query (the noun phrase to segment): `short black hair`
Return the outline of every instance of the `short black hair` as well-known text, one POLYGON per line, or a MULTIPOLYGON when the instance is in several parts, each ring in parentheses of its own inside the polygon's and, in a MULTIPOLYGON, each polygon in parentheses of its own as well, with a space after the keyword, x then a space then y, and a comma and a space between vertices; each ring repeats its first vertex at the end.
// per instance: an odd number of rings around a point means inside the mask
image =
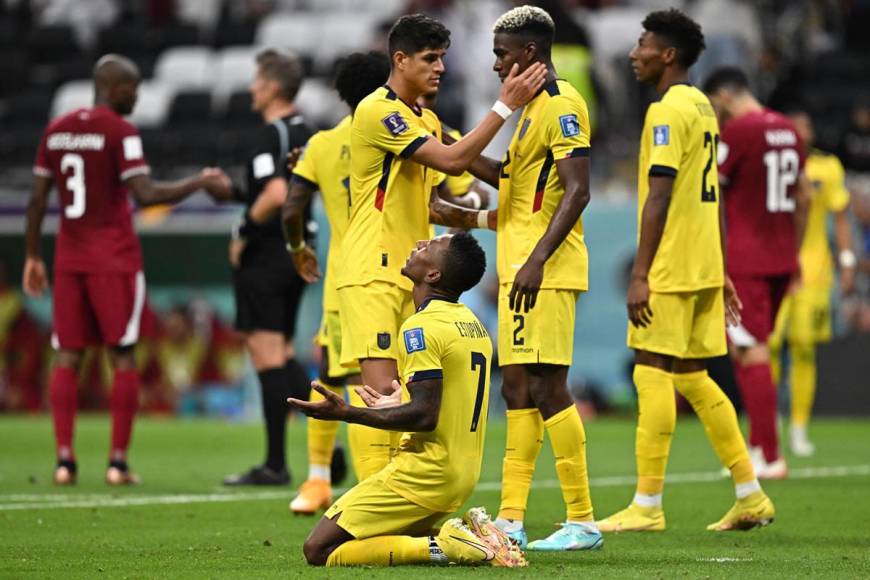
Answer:
POLYGON ((704 37, 700 25, 694 21, 681 11, 674 8, 666 10, 652 12, 646 16, 642 24, 644 29, 665 39, 677 50, 677 61, 683 68, 688 69, 696 62, 700 54, 706 47, 704 37))
POLYGON ((366 53, 353 53, 340 60, 337 66, 335 81, 335 87, 341 99, 350 106, 351 110, 355 110, 361 100, 386 83, 390 72, 390 62, 387 56, 381 52, 373 51, 366 53))
POLYGON ((750 87, 749 81, 747 76, 741 69, 731 66, 724 66, 716 69, 708 76, 703 85, 703 91, 707 94, 712 94, 724 89, 738 93, 749 91, 750 87))
POLYGON ((389 31, 388 42, 390 56, 399 51, 409 55, 417 53, 427 49, 447 49, 450 45, 450 31, 440 22, 428 16, 419 14, 405 15, 398 18, 389 31))
POLYGON ((546 55, 550 54, 555 32, 555 25, 553 19, 547 11, 540 7, 524 5, 514 8, 503 14, 496 22, 493 27, 493 34, 501 34, 516 35, 535 42, 539 47, 542 53, 546 55))
POLYGON ((298 93, 304 76, 303 67, 299 59, 291 52, 283 49, 267 48, 257 54, 256 61, 260 72, 268 78, 279 83, 281 90, 281 96, 288 101, 293 101, 298 93))
POLYGON ((458 295, 476 286, 486 272, 486 257, 484 251, 478 242, 469 232, 460 232, 452 235, 443 259, 440 288, 454 293, 458 295))

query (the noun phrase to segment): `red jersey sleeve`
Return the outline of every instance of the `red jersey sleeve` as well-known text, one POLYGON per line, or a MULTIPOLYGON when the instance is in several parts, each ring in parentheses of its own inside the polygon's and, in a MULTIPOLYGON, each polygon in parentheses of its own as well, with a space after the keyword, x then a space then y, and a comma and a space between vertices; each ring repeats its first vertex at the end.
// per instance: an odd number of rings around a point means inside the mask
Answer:
POLYGON ((735 127, 733 124, 727 124, 722 128, 717 152, 718 170, 721 186, 726 186, 733 180, 734 174, 739 164, 739 160, 743 153, 741 144, 744 141, 739 134, 739 129, 735 127))
POLYGON ((116 137, 116 141, 113 145, 115 161, 120 181, 124 181, 136 175, 147 174, 150 170, 144 155, 144 151, 141 138, 136 127, 126 122, 119 125, 116 137))
POLYGON ((47 154, 47 149, 46 144, 48 133, 48 128, 43 133, 38 146, 32 172, 36 175, 43 177, 53 177, 53 175, 47 154))

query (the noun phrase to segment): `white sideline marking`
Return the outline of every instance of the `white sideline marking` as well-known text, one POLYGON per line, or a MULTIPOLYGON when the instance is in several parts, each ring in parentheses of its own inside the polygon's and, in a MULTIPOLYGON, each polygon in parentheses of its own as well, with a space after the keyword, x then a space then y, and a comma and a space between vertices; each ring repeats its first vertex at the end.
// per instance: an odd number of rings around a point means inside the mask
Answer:
POLYGON ((724 557, 708 557, 706 558, 697 558, 696 561, 699 562, 722 563, 745 562, 751 562, 754 560, 751 558, 746 558, 724 557))
MULTIPOLYGON (((810 479, 862 475, 870 475, 870 465, 853 465, 851 466, 839 466, 789 469, 788 479, 810 479)), ((718 470, 714 472, 693 472, 670 474, 666 476, 666 483, 672 484, 689 483, 699 483, 726 480, 718 470)), ((624 485, 634 485, 636 481, 636 475, 626 476, 594 477, 590 478, 590 487, 612 487, 624 485)), ((550 489, 559 487, 559 482, 555 479, 535 481, 532 487, 550 489)), ((483 482, 478 484, 476 490, 492 491, 501 489, 501 482, 483 482)))
MULTIPOLYGON (((124 495, 100 494, 81 495, 47 494, 0 494, 0 502, 0 511, 44 509, 94 508, 125 507, 152 505, 180 505, 198 503, 236 502, 243 501, 290 500, 291 490, 272 491, 227 493, 128 496, 124 495)), ((860 465, 801 468, 789 470, 789 479, 812 479, 836 477, 870 475, 870 464, 860 465)), ((666 481, 670 484, 715 482, 724 480, 719 471, 678 473, 667 476, 666 481)), ((614 487, 634 484, 637 478, 633 475, 590 478, 590 486, 595 487, 614 487)), ((539 489, 554 489, 560 487, 557 479, 534 481, 533 487, 539 489)), ((501 481, 479 482, 476 491, 495 491, 501 489, 501 481)), ((344 493, 345 489, 336 489, 336 494, 344 493)))
MULTIPOLYGON (((90 499, 81 499, 75 495, 66 496, 66 501, 59 501, 0 504, 0 511, 38 509, 85 508, 114 507, 125 507, 151 505, 164 505, 245 501, 256 501, 282 499, 288 499, 289 491, 271 491, 269 492, 200 494, 134 496, 82 496, 90 499)), ((6 496, 0 496, 0 500, 6 499, 6 496)))

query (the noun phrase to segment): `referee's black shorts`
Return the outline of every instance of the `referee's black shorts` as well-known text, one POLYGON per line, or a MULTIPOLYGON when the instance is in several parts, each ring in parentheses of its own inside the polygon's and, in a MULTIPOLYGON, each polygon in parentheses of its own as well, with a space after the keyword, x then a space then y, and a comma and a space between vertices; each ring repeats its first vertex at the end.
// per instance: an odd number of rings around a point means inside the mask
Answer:
POLYGON ((287 252, 273 252, 257 254, 256 248, 246 248, 242 256, 240 268, 233 270, 233 277, 236 311, 236 329, 242 332, 265 331, 281 332, 288 340, 294 337, 298 309, 306 283, 298 275, 287 252))

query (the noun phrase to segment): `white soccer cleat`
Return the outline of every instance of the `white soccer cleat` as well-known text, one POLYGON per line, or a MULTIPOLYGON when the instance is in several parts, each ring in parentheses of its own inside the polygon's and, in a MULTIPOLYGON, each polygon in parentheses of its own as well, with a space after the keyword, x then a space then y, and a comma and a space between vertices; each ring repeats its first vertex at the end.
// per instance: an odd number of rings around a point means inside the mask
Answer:
POLYGON ((809 457, 814 455, 815 451, 815 446, 808 438, 806 427, 791 426, 789 434, 790 444, 790 449, 793 454, 798 457, 809 457))
POLYGON ((754 470, 757 474, 764 470, 767 464, 761 447, 749 447, 748 451, 754 470))
POLYGON ((756 472, 756 476, 758 479, 769 480, 777 480, 786 479, 788 474, 788 470, 785 458, 781 457, 770 463, 766 463, 762 470, 756 472))

